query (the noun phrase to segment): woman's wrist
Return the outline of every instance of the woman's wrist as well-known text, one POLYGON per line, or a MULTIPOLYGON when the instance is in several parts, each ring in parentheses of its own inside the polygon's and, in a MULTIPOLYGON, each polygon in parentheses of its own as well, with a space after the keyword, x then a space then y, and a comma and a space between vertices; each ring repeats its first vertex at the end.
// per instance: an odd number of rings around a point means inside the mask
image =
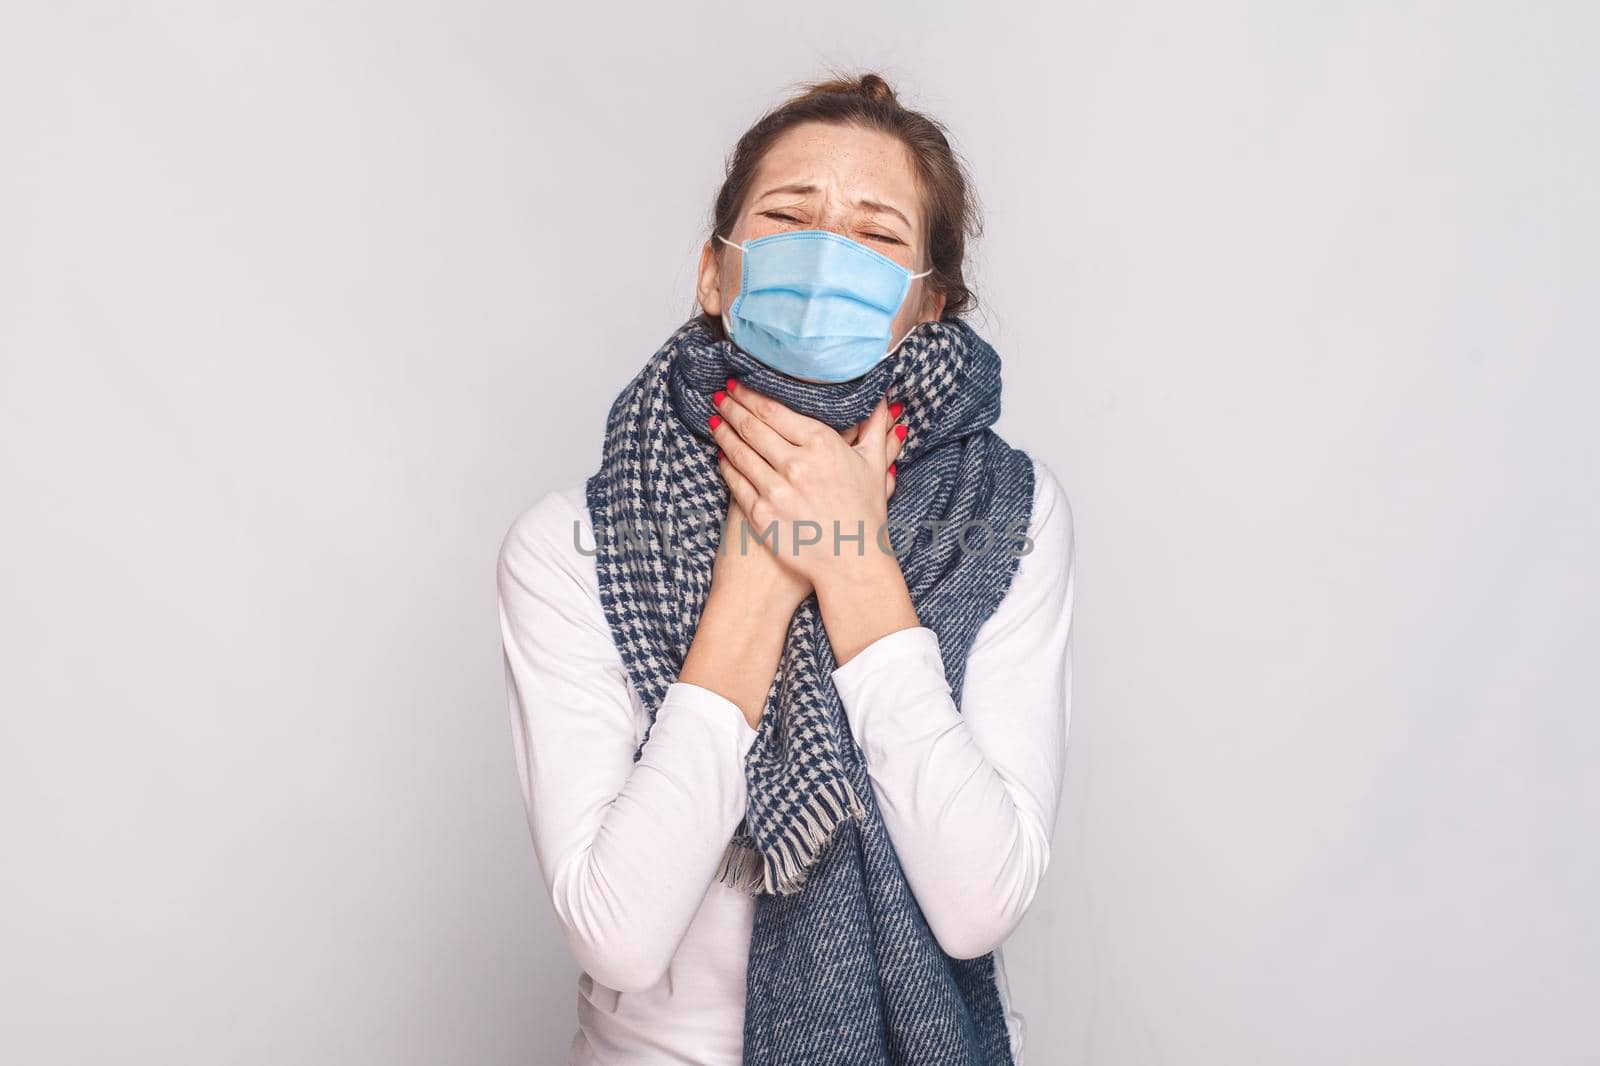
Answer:
POLYGON ((785 614, 774 608, 762 609, 760 599, 712 585, 695 630, 695 634, 677 680, 708 689, 736 704, 753 729, 759 724, 782 651, 793 612, 785 614))
POLYGON ((816 592, 821 616, 834 652, 836 664, 841 666, 878 639, 891 633, 921 625, 897 558, 888 552, 870 551, 847 567, 835 567, 817 577, 816 592))

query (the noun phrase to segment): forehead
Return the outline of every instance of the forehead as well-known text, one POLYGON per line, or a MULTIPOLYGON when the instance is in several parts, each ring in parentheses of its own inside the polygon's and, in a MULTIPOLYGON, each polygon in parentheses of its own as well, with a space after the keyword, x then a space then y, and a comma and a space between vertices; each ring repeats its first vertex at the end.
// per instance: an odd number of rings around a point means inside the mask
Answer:
POLYGON ((891 203, 915 222, 920 218, 920 200, 912 158, 903 142, 889 134, 859 127, 807 122, 783 133, 772 145, 759 164, 751 190, 752 200, 774 186, 800 182, 818 186, 832 196, 843 196, 846 200, 873 199, 891 203))

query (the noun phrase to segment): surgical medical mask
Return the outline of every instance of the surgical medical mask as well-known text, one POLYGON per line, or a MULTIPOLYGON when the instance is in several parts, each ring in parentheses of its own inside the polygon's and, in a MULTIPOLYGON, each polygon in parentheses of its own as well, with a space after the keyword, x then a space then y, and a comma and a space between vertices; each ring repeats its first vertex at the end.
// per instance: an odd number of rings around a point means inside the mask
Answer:
POLYGON ((767 366, 802 380, 831 383, 847 381, 862 376, 899 347, 905 336, 891 345, 893 320, 901 308, 913 279, 931 275, 932 269, 917 274, 859 242, 825 229, 781 232, 739 244, 716 236, 742 253, 741 290, 721 319, 731 341, 767 366))

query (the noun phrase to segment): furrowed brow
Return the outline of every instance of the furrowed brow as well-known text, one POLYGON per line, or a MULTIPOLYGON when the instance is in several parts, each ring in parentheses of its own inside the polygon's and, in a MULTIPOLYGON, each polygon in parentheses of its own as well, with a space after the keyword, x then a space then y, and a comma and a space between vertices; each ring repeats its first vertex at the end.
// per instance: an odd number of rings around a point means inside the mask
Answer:
POLYGON ((865 199, 857 201, 858 206, 873 212, 886 212, 891 213, 900 219, 909 229, 912 225, 909 219, 899 210, 888 204, 872 200, 865 199))
POLYGON ((761 194, 758 200, 771 196, 783 193, 793 193, 807 195, 817 192, 815 186, 802 183, 793 183, 772 188, 761 194))

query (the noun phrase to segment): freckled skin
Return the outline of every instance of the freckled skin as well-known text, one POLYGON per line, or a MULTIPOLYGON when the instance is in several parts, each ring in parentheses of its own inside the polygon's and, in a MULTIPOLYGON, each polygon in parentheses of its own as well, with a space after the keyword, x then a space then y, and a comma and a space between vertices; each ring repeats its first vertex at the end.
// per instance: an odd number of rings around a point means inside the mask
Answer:
MULTIPOLYGON (((923 205, 918 193, 912 156, 902 142, 887 133, 858 127, 812 122, 794 127, 779 138, 761 161, 728 241, 739 243, 782 232, 804 229, 824 229, 836 232, 877 251, 916 273, 928 268, 923 205), (900 210, 906 221, 887 211, 874 211, 857 205, 860 200, 878 201, 900 210), (813 185, 816 191, 766 193, 777 187, 795 184, 813 185)), ((718 317, 740 292, 741 252, 718 241, 708 239, 702 251, 697 286, 698 303, 709 316, 718 317)), ((896 341, 916 323, 938 319, 946 298, 927 289, 928 278, 916 278, 892 326, 896 341)))

